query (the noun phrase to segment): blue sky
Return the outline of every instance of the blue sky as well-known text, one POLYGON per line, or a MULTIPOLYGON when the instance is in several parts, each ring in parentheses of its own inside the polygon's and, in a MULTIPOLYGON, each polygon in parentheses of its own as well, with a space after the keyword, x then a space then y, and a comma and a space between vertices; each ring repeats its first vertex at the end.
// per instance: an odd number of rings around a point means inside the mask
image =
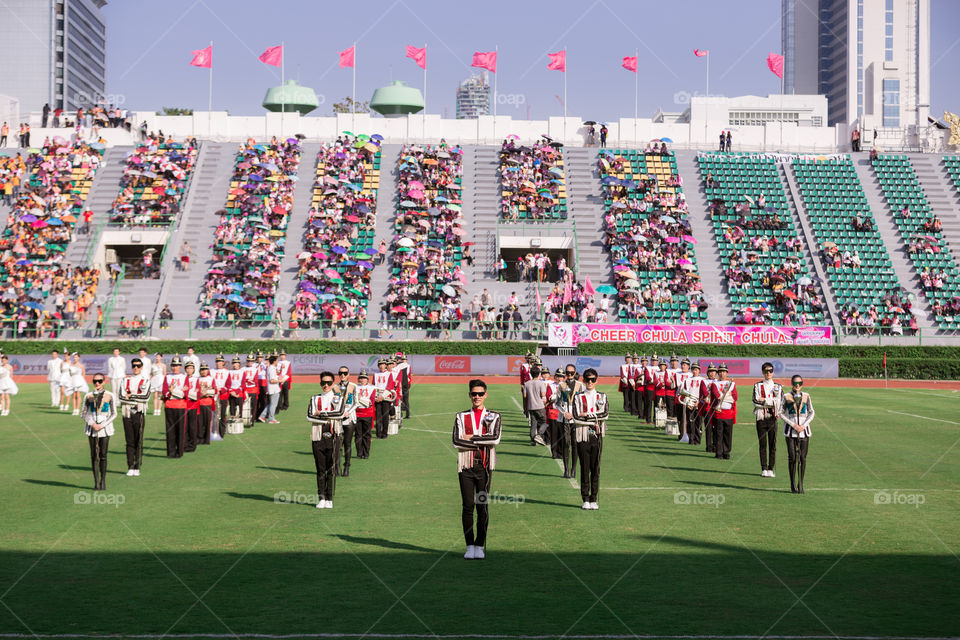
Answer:
MULTIPOLYGON (((656 109, 683 110, 687 96, 705 92, 705 60, 693 57, 692 48, 710 49, 710 93, 730 96, 779 92, 779 80, 765 68, 767 52, 780 52, 780 0, 594 0, 545 2, 398 0, 329 1, 325 0, 164 0, 111 0, 104 10, 108 24, 107 92, 132 110, 158 110, 162 105, 207 109, 208 71, 188 66, 191 51, 214 41, 214 108, 236 115, 260 115, 265 89, 280 83, 280 70, 260 63, 256 57, 270 45, 286 43, 286 76, 315 89, 323 103, 312 115, 329 115, 332 103, 351 93, 352 72, 337 67, 337 52, 357 42, 357 97, 368 100, 374 90, 394 79, 422 88, 423 72, 404 55, 406 45, 428 46, 427 111, 454 116, 456 85, 470 74, 471 53, 499 46, 498 92, 502 94, 497 114, 540 119, 562 114, 563 74, 547 70, 547 53, 567 48, 568 114, 605 121, 634 113, 634 76, 620 67, 621 58, 639 50, 639 116, 648 118, 656 109)), ((944 110, 960 111, 960 84, 956 65, 960 57, 960 0, 931 0, 932 115, 941 116, 944 110)))

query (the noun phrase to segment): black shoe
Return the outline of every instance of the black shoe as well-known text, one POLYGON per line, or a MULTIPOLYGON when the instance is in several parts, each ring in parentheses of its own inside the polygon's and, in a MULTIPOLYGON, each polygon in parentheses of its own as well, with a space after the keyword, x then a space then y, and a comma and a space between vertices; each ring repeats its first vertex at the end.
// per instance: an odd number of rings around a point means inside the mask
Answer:
POLYGON ((341 477, 348 477, 349 475, 349 467, 345 467, 341 475, 343 476, 341 477))

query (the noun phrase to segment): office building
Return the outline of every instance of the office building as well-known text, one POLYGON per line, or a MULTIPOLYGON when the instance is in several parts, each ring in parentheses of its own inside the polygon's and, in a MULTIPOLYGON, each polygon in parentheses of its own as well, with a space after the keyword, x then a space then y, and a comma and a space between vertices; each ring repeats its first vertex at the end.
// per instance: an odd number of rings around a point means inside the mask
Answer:
POLYGON ((456 119, 474 119, 481 115, 489 115, 491 111, 491 88, 484 74, 482 75, 473 75, 461 83, 456 92, 456 119))

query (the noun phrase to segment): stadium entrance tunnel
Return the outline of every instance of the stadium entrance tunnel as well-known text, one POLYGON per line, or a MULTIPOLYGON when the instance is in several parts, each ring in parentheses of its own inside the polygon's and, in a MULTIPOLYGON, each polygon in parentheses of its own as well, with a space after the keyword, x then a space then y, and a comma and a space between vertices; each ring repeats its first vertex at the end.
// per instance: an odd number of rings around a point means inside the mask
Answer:
POLYGON ((117 271, 122 264, 126 278, 134 278, 138 279, 156 277, 159 273, 159 263, 163 250, 163 245, 125 244, 110 244, 105 246, 105 262, 109 269, 117 271), (148 255, 149 259, 145 260, 148 255))
POLYGON ((527 281, 537 281, 537 270, 536 266, 537 260, 541 255, 549 258, 549 263, 545 271, 542 282, 557 282, 560 278, 558 267, 561 259, 565 261, 566 266, 572 269, 574 264, 574 253, 573 248, 549 248, 529 246, 525 248, 513 248, 501 247, 499 258, 503 258, 506 263, 506 270, 504 274, 504 280, 508 282, 520 282, 524 274, 524 268, 521 263, 521 257, 527 265, 534 265, 528 270, 527 281))

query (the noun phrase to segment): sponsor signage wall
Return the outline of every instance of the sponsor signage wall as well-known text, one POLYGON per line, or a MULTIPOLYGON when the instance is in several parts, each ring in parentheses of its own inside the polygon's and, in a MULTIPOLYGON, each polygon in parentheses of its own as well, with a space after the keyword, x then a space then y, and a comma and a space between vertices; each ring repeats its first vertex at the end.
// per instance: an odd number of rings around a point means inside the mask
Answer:
MULTIPOLYGON (((409 355, 408 359, 416 382, 416 375, 518 375, 523 356, 511 356, 409 355)), ((754 358, 691 358, 691 361, 699 361, 705 370, 709 362, 726 363, 732 376, 761 376, 760 369, 763 362, 770 361, 773 365, 777 376, 788 376, 796 373, 808 377, 839 377, 838 360, 834 358, 816 359, 794 358, 776 359, 754 358)), ((334 372, 345 364, 355 376, 362 368, 371 373, 379 369, 376 364, 381 355, 292 354, 288 356, 294 375, 317 375, 324 371, 334 372)), ((601 376, 617 376, 623 359, 617 356, 545 356, 541 359, 551 372, 572 362, 580 372, 588 368, 595 368, 601 376)), ((17 356, 8 354, 16 376, 31 375, 46 375, 46 363, 50 356, 32 355, 17 356)), ((95 373, 106 373, 107 355, 82 356, 88 377, 95 373)), ((199 359, 214 369, 215 355, 200 355, 199 359)), ((125 355, 129 371, 130 355, 125 355)), ((231 355, 226 364, 230 369, 231 355)))
POLYGON ((771 326, 730 326, 682 325, 602 324, 590 323, 549 323, 548 344, 552 347, 575 347, 581 343, 595 342, 610 343, 656 343, 730 345, 829 345, 833 343, 832 328, 828 326, 781 327, 771 326))

